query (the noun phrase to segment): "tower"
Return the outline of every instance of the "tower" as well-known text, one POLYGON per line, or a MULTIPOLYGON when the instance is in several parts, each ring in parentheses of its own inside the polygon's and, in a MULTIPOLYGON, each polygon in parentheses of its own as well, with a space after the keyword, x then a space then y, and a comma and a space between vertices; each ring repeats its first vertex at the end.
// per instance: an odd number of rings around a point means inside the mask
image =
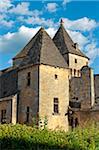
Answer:
POLYGON ((68 65, 68 66, 70 70, 70 76, 78 76, 79 78, 80 74, 80 70, 83 66, 88 65, 89 58, 80 51, 78 47, 78 44, 73 42, 71 38, 65 29, 63 24, 63 20, 61 18, 60 26, 53 39, 54 42, 60 52, 63 56, 68 65))

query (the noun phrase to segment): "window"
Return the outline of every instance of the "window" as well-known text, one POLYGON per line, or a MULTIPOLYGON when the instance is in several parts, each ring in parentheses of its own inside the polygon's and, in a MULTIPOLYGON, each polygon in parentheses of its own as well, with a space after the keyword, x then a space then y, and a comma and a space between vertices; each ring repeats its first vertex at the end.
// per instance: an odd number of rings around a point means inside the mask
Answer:
POLYGON ((55 79, 59 78, 58 77, 56 73, 55 75, 55 79))
POLYGON ((76 69, 74 69, 74 77, 76 74, 76 69))
POLYGON ((6 110, 1 110, 1 123, 6 123, 6 110))
POLYGON ((80 76, 80 70, 78 70, 78 76, 80 76))
POLYGON ((72 77, 72 69, 70 69, 70 74, 72 77))
POLYGON ((30 109, 31 108, 27 107, 26 118, 26 122, 29 123, 29 115, 30 109))
POLYGON ((59 103, 58 98, 54 98, 54 113, 59 113, 59 107, 58 109, 59 105, 58 107, 59 103))
POLYGON ((75 59, 75 63, 77 63, 77 59, 75 59))
POLYGON ((5 91, 3 93, 5 96, 7 92, 5 91))
POLYGON ((74 98, 78 101, 78 97, 74 98))
POLYGON ((27 75, 27 86, 30 86, 31 79, 31 75, 29 71, 27 75))

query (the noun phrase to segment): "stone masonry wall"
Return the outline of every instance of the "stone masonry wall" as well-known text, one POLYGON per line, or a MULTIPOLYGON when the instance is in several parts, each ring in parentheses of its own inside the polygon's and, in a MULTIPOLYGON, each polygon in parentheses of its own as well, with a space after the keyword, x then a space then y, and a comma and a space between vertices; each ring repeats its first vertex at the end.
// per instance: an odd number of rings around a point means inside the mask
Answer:
POLYGON ((1 100, 0 101, 0 124, 1 122, 1 112, 2 110, 6 110, 6 123, 11 123, 12 120, 11 115, 11 107, 12 103, 11 105, 11 99, 3 99, 1 100))
POLYGON ((33 117, 38 113, 38 96, 39 98, 38 92, 39 94, 38 89, 39 85, 38 84, 39 80, 38 82, 38 69, 39 69, 37 65, 29 67, 28 67, 20 70, 18 73, 18 85, 19 95, 18 110, 18 122, 21 123, 26 123, 26 117, 27 107, 31 108, 30 109, 29 112, 30 110, 29 115, 29 122, 31 125, 33 117), (30 86, 27 86, 27 75, 29 71, 31 75, 31 82, 30 86))
POLYGON ((17 92, 17 69, 12 69, 11 71, 7 71, 3 72, 1 76, 0 77, 0 98, 6 97, 14 94, 17 92))
POLYGON ((78 70, 79 72, 82 67, 87 65, 88 63, 88 59, 87 58, 76 55, 72 54, 69 54, 69 68, 72 69, 72 76, 76 76, 80 76, 80 72, 79 75, 78 74, 78 70), (76 70, 76 74, 74 75, 74 68, 76 70), (75 63, 75 59, 77 59, 77 63, 75 63))
POLYGON ((78 119, 79 125, 83 127, 84 126, 86 126, 91 123, 92 125, 92 122, 99 122, 99 110, 88 110, 90 111, 86 110, 88 111, 77 111, 75 112, 76 116, 78 119))
POLYGON ((95 100, 94 102, 95 98, 94 100, 94 84, 93 73, 91 69, 88 67, 86 66, 82 68, 81 71, 81 77, 77 78, 78 77, 71 78, 70 83, 70 99, 71 101, 76 100, 81 102, 81 109, 87 109, 91 108, 94 104, 95 100))
POLYGON ((96 103, 99 103, 99 75, 98 74, 94 76, 95 88, 95 99, 96 103))
POLYGON ((47 117, 48 121, 48 128, 51 129, 57 129, 61 128, 65 130, 68 130, 68 119, 66 115, 65 114, 67 113, 69 102, 69 84, 68 75, 68 71, 67 69, 57 68, 45 65, 40 65, 39 78, 40 79, 39 84, 39 114, 43 122, 45 117, 47 117), (55 114, 53 109, 54 103, 53 104, 54 98, 58 98, 59 102, 59 113, 57 114, 55 114), (55 79, 55 74, 57 75, 57 79, 55 79))

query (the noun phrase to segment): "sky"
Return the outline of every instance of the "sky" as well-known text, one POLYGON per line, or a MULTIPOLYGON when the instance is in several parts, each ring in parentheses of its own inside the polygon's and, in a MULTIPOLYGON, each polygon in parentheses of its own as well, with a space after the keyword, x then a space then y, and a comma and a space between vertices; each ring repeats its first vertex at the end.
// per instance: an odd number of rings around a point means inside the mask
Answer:
POLYGON ((65 28, 73 40, 74 42, 78 43, 79 47, 90 59, 90 64, 89 64, 94 70, 94 74, 99 74, 99 0, 93 0, 95 1, 89 0, 77 0, 55 0, 57 1, 49 0, 16 0, 0 0, 0 70, 10 66, 12 65, 12 59, 28 42, 37 32, 40 28, 40 27, 44 27, 52 39, 56 32, 59 27, 61 18, 63 19, 64 25, 65 28))

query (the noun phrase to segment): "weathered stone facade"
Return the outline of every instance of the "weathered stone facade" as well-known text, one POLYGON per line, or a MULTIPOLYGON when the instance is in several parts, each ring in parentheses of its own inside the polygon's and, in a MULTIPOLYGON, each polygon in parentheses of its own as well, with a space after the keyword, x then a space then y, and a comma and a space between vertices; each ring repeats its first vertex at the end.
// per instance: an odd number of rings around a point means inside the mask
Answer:
POLYGON ((66 114, 68 110, 69 100, 69 89, 68 70, 67 70, 63 68, 54 67, 41 65, 40 67, 39 74, 40 75, 39 80, 39 113, 41 117, 41 118, 47 116, 48 120, 48 128, 53 129, 59 128, 61 129, 68 130, 68 117, 64 115, 66 114), (58 114, 54 112, 53 104, 54 98, 58 98, 59 100, 59 112, 58 114), (57 75, 57 79, 55 79, 55 75, 57 75))
POLYGON ((13 67, 0 71, 0 123, 20 123, 33 124, 33 119, 36 118, 36 125, 43 128, 45 121, 45 117, 47 120, 47 127, 50 129, 62 129, 66 131, 69 129, 69 125, 73 127, 79 124, 83 125, 91 120, 99 121, 99 107, 98 103, 99 93, 99 76, 95 74, 95 81, 93 71, 88 65, 89 58, 86 56, 78 49, 77 44, 73 42, 65 30, 62 24, 61 25, 55 36, 52 40, 42 27, 35 36, 31 40, 23 49, 22 51, 13 58, 13 67))
POLYGON ((94 81, 95 87, 95 99, 96 103, 99 103, 99 75, 95 75, 94 78, 95 83, 94 81))
POLYGON ((73 76, 80 77, 81 76, 81 72, 80 71, 82 67, 88 65, 88 59, 84 57, 79 56, 74 54, 68 54, 69 58, 69 62, 70 74, 71 78, 73 76))
POLYGON ((25 67, 19 70, 18 75, 18 83, 19 95, 18 110, 18 122, 21 123, 26 123, 26 110, 28 106, 30 110, 29 121, 29 123, 32 123, 32 119, 34 115, 35 116, 39 110, 38 109, 39 105, 38 107, 39 95, 39 77, 38 79, 39 75, 39 67, 38 65, 32 66, 34 65, 26 67, 25 67), (27 84, 27 75, 29 71, 31 75, 31 83, 29 87, 27 84))

